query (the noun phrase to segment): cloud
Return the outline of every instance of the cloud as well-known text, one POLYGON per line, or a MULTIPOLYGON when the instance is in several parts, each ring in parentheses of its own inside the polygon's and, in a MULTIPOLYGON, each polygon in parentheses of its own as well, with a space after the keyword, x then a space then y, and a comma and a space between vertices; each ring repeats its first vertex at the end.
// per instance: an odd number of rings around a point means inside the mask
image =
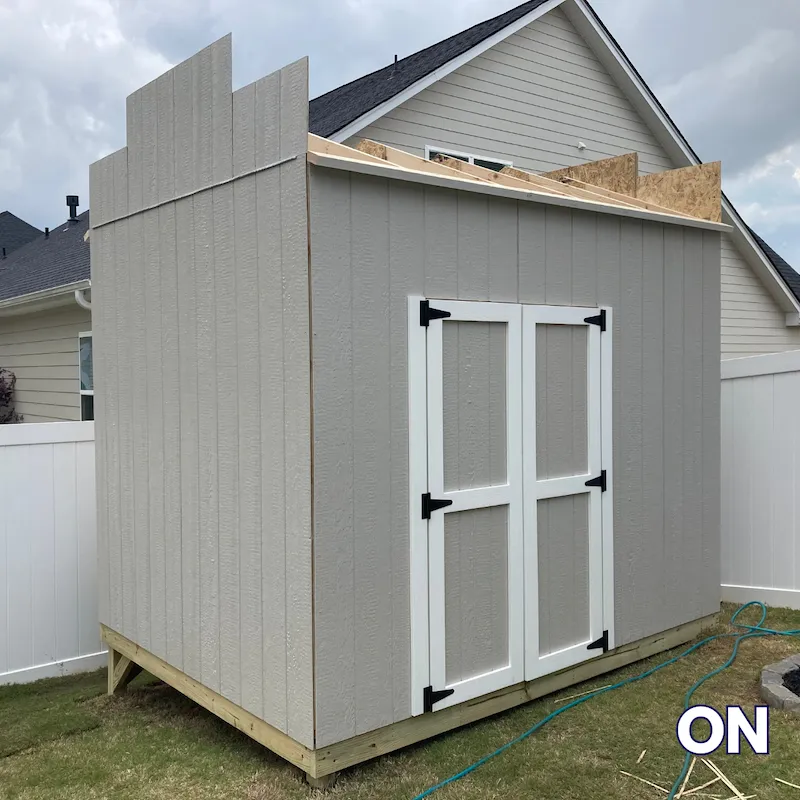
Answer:
MULTIPOLYGON (((306 54, 310 55, 312 97, 431 44, 511 7, 514 0, 341 0, 337 4, 319 0, 135 0, 0 0, 0 26, 5 40, 0 53, 0 205, 41 226, 55 224, 65 217, 64 194, 77 193, 88 203, 88 163, 124 144, 124 96, 230 30, 234 36, 234 86, 241 86, 306 54)), ((704 160, 723 159, 726 190, 762 225, 800 244, 800 231, 790 235, 798 185, 792 165, 768 161, 800 142, 800 12, 800 3, 777 0, 733 4, 728 0, 595 0, 594 6, 704 160)))
POLYGON ((54 225, 66 218, 65 194, 80 193, 84 206, 88 204, 88 163, 123 144, 120 131, 124 130, 124 97, 138 86, 169 68, 171 64, 162 54, 140 42, 131 41, 123 35, 114 5, 108 0, 73 0, 69 4, 47 0, 4 0, 0 5, 0 30, 4 31, 0 56, 0 210, 7 208, 38 226, 54 225))

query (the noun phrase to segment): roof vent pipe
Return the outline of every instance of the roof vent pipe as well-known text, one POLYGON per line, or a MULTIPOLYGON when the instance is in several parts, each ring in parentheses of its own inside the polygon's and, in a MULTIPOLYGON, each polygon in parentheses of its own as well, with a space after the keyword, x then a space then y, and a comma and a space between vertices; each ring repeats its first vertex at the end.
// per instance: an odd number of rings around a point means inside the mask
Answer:
POLYGON ((66 204, 70 209, 70 222, 74 222, 77 221, 77 215, 76 210, 79 204, 79 197, 76 195, 66 195, 66 204))
POLYGON ((46 227, 44 231, 44 234, 46 239, 49 238, 50 231, 49 227, 46 227))
POLYGON ((6 257, 6 249, 4 246, 2 249, 2 259, 5 259, 6 257))

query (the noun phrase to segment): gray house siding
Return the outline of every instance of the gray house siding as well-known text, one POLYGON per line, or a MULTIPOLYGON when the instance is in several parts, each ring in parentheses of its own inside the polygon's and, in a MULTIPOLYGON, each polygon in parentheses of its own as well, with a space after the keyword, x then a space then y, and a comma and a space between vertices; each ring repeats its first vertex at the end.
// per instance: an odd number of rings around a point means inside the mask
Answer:
MULTIPOLYGON (((524 170, 545 171, 634 151, 639 152, 641 172, 652 173, 683 165, 674 164, 631 104, 562 11, 557 8, 447 76, 363 130, 349 145, 365 137, 424 156, 426 144, 510 162, 524 170), (579 141, 586 145, 586 150, 578 150, 579 141)), ((728 234, 722 234, 722 310, 721 351, 724 358, 800 349, 800 327, 786 327, 784 314, 742 256, 728 234)))
POLYGON ((128 98, 128 147, 93 165, 91 239, 95 350, 99 557, 101 622, 301 743, 313 748, 309 310, 306 181, 307 113, 307 64, 302 61, 231 94, 231 44, 228 36, 128 98))
POLYGON ((81 417, 79 383, 79 333, 92 331, 91 313, 73 303, 71 305, 35 313, 0 319, 0 367, 9 369, 16 375, 15 408, 24 418, 24 422, 78 421, 81 417))
POLYGON ((719 576, 719 233, 570 210, 311 168, 311 292, 313 328, 314 515, 316 728, 318 748, 410 716, 410 670, 408 470, 407 297, 411 294, 458 299, 573 305, 608 305, 614 309, 614 525, 617 644, 629 642, 717 611, 719 576))

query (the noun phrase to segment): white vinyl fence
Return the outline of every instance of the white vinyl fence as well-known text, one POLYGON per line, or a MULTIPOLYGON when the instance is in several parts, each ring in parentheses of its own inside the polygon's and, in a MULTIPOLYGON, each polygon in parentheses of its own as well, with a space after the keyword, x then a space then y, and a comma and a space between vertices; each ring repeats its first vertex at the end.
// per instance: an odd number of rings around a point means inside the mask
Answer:
POLYGON ((777 606, 787 606, 800 609, 800 350, 783 353, 722 361, 722 596, 724 600, 743 602, 755 599, 777 606))
POLYGON ((0 684, 22 682, 100 667, 106 662, 99 638, 96 581, 96 528, 94 450, 94 423, 87 422, 0 425, 0 684))

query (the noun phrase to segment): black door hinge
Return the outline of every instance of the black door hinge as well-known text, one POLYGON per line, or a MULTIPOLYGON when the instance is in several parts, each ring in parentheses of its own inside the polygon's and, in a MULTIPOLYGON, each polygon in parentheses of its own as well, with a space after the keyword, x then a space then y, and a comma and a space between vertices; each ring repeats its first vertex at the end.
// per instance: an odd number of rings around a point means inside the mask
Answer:
POLYGON ((452 695, 455 691, 452 689, 447 689, 439 691, 434 691, 432 685, 424 688, 424 712, 428 713, 433 711, 433 705, 452 695))
POLYGON ((606 470, 602 470, 600 475, 598 477, 591 479, 584 484, 588 487, 600 487, 602 492, 605 492, 607 489, 607 485, 606 470))
POLYGON ((426 493, 422 495, 422 501, 421 505, 422 509, 422 519, 431 519, 432 512, 444 508, 453 504, 453 500, 448 500, 432 499, 430 493, 426 493))
POLYGON ((441 310, 430 307, 430 301, 426 300, 422 300, 420 303, 420 325, 424 327, 428 327, 431 320, 443 319, 451 317, 451 313, 446 311, 441 310))
POLYGON ((600 638, 588 645, 587 648, 589 650, 602 649, 603 653, 607 653, 609 649, 608 644, 608 630, 605 630, 600 638))
POLYGON ((585 323, 599 326, 602 332, 606 332, 606 313, 605 309, 601 309, 598 315, 585 318, 585 323))

